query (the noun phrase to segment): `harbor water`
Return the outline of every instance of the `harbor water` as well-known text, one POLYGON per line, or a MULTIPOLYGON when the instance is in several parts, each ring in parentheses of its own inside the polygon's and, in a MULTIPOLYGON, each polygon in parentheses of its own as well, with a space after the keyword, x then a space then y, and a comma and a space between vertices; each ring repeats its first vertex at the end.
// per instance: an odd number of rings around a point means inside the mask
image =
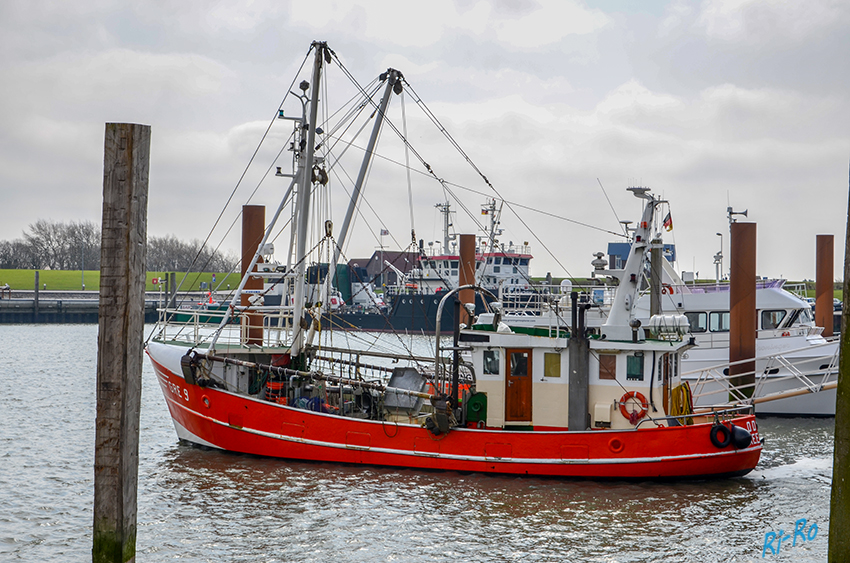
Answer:
MULTIPOLYGON (((594 482, 290 462, 202 449, 178 442, 159 385, 145 360, 141 416, 137 561, 235 562, 516 561, 552 562, 749 561, 825 561, 827 555, 834 419, 759 419, 759 428, 767 442, 758 468, 746 477, 704 482, 594 482)), ((0 374, 4 383, 0 401, 0 561, 90 561, 92 514, 97 325, 0 325, 0 374)))

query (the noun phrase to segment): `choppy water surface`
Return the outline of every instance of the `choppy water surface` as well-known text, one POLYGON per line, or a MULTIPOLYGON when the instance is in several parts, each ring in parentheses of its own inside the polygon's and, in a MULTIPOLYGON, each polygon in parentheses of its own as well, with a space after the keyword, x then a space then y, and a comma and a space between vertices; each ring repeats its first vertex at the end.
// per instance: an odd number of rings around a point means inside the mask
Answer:
MULTIPOLYGON (((768 419, 758 422, 767 444, 758 469, 744 478, 694 483, 601 483, 287 462, 199 449, 178 443, 154 374, 146 362, 142 397, 138 531, 138 561, 364 562, 385 561, 599 561, 610 562, 679 561, 826 561, 832 456, 833 419, 768 419), (792 531, 801 517, 819 527, 812 540, 783 543, 779 554, 762 556, 766 532, 792 531)), ((0 325, 0 373, 4 384, 0 402, 0 561, 90 561, 92 505, 97 327, 93 325, 0 325)))

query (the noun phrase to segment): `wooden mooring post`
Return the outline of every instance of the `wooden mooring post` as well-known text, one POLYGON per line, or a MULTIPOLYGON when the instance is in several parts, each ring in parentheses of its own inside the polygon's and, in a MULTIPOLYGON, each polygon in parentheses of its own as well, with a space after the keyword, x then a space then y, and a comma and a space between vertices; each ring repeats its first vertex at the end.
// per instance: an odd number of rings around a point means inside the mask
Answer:
POLYGON ((150 125, 106 123, 105 132, 101 267, 97 373, 97 403, 94 469, 94 496, 92 561, 96 563, 123 563, 135 561, 137 506, 139 418, 143 353, 147 203, 150 144, 150 125))
POLYGON ((843 296, 844 305, 841 322, 839 368, 837 389, 834 440, 834 453, 830 510, 828 557, 829 562, 847 561, 850 550, 850 330, 848 312, 850 308, 850 200, 848 200, 848 218, 845 245, 843 296))
POLYGON ((39 312, 39 272, 37 269, 35 272, 35 281, 34 304, 34 317, 33 322, 38 322, 39 312))
POLYGON ((833 277, 834 257, 834 239, 833 235, 824 234, 816 236, 816 290, 815 321, 817 326, 822 326, 824 330, 822 334, 826 337, 833 336, 834 294, 834 281, 833 277))
MULTIPOLYGON (((756 303, 756 224, 735 222, 731 224, 730 305, 730 327, 729 362, 733 363, 752 359, 751 361, 731 365, 729 369, 730 383, 735 387, 746 386, 740 391, 749 398, 754 394, 757 320, 756 303)), ((730 393, 729 401, 738 401, 737 397, 730 393)))

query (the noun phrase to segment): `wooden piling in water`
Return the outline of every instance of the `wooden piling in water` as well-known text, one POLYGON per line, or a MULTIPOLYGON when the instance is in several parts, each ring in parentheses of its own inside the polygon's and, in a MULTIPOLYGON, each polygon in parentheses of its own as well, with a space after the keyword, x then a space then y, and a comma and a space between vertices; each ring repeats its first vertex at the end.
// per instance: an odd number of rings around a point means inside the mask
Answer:
POLYGON ((168 308, 174 308, 176 305, 176 295, 177 291, 176 278, 176 272, 172 272, 168 274, 170 293, 168 301, 168 308))
POLYGON ((828 562, 846 561, 850 550, 850 326, 848 326, 848 309, 850 309, 850 199, 848 205, 848 215, 845 245, 843 293, 843 301, 844 305, 841 323, 839 369, 836 396, 836 408, 834 442, 834 451, 829 528, 828 562))
MULTIPOLYGON (((743 360, 754 359, 756 355, 757 314, 756 309, 756 224, 736 222, 731 225, 730 306, 730 340, 729 353, 731 384, 735 386, 750 385, 741 390, 746 396, 751 397, 754 391, 755 375, 755 361, 733 364, 743 360)), ((737 399, 730 396, 730 401, 737 399)))
POLYGON ((147 203, 150 144, 150 125, 107 123, 105 133, 103 203, 97 375, 97 405, 94 468, 94 504, 92 562, 124 563, 135 561, 137 505, 139 418, 143 353, 147 203))
POLYGON ((39 271, 35 271, 35 280, 34 303, 34 317, 36 323, 39 315, 39 271))
MULTIPOLYGON (((458 285, 462 286, 475 283, 475 270, 476 266, 475 251, 475 235, 467 234, 459 234, 459 258, 458 285)), ((458 292, 459 299, 462 304, 471 303, 475 304, 475 291, 471 289, 465 289, 458 292)), ((466 310, 462 307, 460 311, 460 318, 455 321, 460 322, 470 327, 472 323, 466 310)))
POLYGON ((816 325, 823 327, 823 336, 833 336, 833 324, 834 308, 833 304, 834 294, 833 290, 834 280, 833 270, 834 256, 834 235, 817 235, 816 240, 816 290, 815 319, 816 325))
MULTIPOLYGON (((242 205, 242 235, 241 248, 242 252, 241 273, 243 277, 247 274, 247 269, 253 259, 264 236, 265 220, 265 206, 257 205, 242 205)), ((263 313, 247 313, 248 324, 246 345, 253 346, 261 346, 263 341, 263 313)), ((262 291, 264 287, 264 280, 256 277, 250 277, 245 283, 243 292, 240 297, 240 305, 247 306, 251 304, 252 292, 262 291)), ((251 271, 258 271, 258 265, 251 271)), ((262 258, 258 261, 262 263, 262 258)))

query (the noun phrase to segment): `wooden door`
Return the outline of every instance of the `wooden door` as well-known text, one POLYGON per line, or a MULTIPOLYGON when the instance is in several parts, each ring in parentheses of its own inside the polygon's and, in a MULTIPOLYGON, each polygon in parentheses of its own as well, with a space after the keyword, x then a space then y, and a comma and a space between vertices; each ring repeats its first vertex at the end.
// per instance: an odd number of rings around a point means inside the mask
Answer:
POLYGON ((506 369, 505 422, 532 422, 532 386, 531 375, 532 371, 531 358, 531 349, 506 349, 506 369))

